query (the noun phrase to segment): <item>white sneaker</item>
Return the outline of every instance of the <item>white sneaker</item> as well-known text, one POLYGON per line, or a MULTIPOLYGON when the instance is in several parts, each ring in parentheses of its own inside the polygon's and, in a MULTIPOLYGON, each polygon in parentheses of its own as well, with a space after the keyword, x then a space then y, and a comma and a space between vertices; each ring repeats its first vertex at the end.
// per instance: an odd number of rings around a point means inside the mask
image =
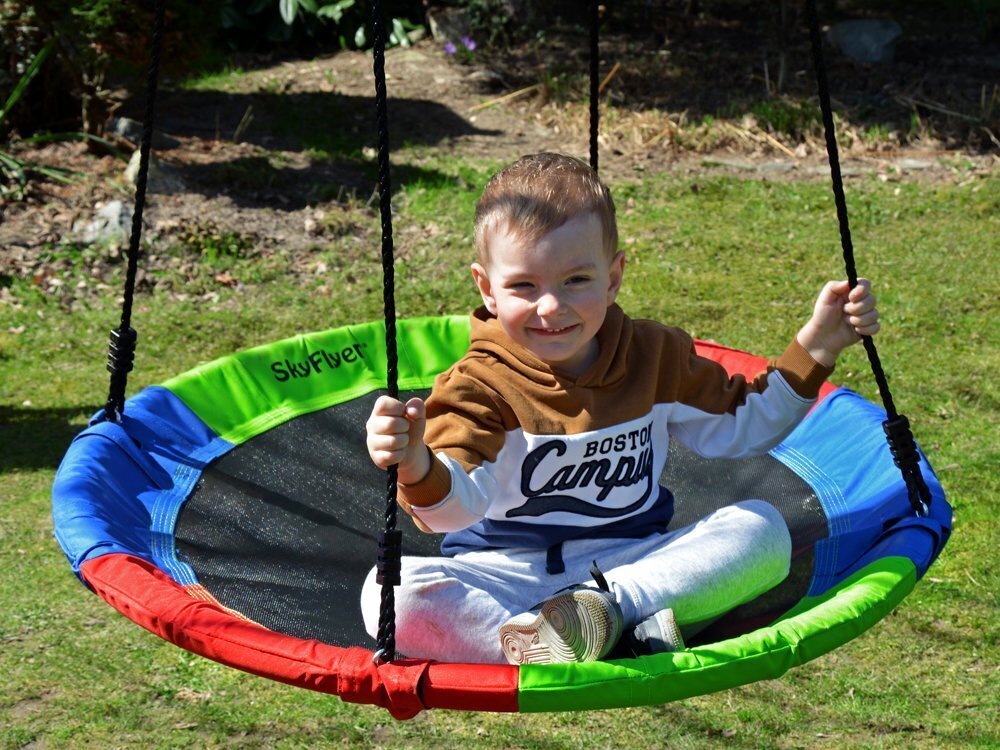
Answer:
POLYGON ((508 620, 499 630, 501 646, 510 664, 535 664, 594 661, 604 657, 617 643, 623 631, 623 617, 620 607, 610 592, 590 587, 581 586, 558 594, 543 602, 538 613, 523 613, 508 620))
POLYGON ((679 651, 684 650, 685 646, 682 635, 672 610, 666 607, 638 624, 630 635, 629 642, 632 649, 637 655, 679 651))

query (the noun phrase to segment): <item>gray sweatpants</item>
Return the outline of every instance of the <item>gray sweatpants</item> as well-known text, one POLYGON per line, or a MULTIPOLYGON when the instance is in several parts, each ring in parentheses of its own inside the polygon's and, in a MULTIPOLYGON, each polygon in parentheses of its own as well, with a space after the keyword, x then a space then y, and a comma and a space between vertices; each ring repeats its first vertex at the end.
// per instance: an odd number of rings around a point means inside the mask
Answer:
MULTIPOLYGON (((782 516, 772 505, 760 500, 748 500, 721 509, 690 526, 637 539, 584 539, 565 542, 562 550, 565 572, 554 576, 546 573, 546 549, 513 549, 473 551, 451 557, 403 557, 401 586, 396 589, 396 649, 403 655, 454 662, 506 663, 498 639, 498 628, 511 617, 531 609, 564 587, 579 583, 593 584, 589 571, 595 559, 622 609, 627 629, 665 607, 671 607, 686 637, 729 610, 772 588, 788 576, 792 541, 782 516)), ((360 601, 367 631, 376 636, 381 594, 372 569, 365 583, 360 601)))

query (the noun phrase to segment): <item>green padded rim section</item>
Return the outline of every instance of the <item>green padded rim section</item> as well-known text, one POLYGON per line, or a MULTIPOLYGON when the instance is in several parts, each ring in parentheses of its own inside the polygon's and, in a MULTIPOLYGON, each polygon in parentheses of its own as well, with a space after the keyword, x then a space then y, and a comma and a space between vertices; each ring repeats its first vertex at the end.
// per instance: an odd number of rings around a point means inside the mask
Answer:
MULTIPOLYGON (((385 323, 375 322, 297 336, 212 361, 162 383, 223 439, 237 445, 295 417, 354 399, 386 386, 385 323)), ((465 316, 415 318, 397 321, 398 359, 398 386, 404 391, 431 387, 435 376, 448 368, 466 352, 469 340, 470 320, 465 316)))
POLYGON ((778 678, 790 669, 831 651, 861 634, 894 609, 913 588, 917 579, 915 564, 907 557, 887 557, 874 562, 821 596, 804 599, 778 623, 734 639, 677 652, 629 660, 551 665, 528 665, 520 667, 519 710, 525 712, 587 710, 659 704, 727 689, 760 680, 778 678))

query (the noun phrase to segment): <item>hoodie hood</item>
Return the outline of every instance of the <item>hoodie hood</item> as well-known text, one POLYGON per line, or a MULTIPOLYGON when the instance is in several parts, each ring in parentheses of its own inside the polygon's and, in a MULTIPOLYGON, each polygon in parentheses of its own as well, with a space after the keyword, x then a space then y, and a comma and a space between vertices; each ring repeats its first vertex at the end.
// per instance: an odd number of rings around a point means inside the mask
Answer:
POLYGON ((616 303, 608 307, 606 319, 596 335, 599 348, 598 358, 587 370, 576 376, 553 367, 543 361, 527 349, 513 341, 505 332, 497 319, 483 305, 471 313, 471 329, 469 354, 498 361, 524 377, 544 387, 565 388, 574 385, 578 387, 601 387, 613 384, 625 377, 627 369, 627 355, 633 332, 633 323, 616 303))

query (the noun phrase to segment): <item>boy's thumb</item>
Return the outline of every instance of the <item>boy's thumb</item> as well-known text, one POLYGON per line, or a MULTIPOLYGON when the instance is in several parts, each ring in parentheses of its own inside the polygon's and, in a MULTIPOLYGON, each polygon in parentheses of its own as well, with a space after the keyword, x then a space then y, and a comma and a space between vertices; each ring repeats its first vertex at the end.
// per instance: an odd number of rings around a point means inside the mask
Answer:
POLYGON ((419 433, 422 437, 426 415, 426 408, 422 399, 415 397, 406 402, 405 409, 406 418, 415 426, 419 427, 419 433))

